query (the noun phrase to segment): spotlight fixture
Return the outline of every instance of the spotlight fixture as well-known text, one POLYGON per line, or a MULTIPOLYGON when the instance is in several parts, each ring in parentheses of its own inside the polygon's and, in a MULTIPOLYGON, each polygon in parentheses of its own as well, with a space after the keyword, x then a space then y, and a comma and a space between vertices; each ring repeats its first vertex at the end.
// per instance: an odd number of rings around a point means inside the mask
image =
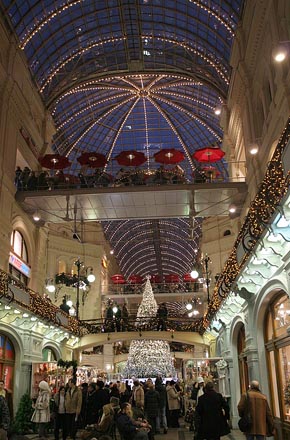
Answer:
POLYGON ((33 214, 33 220, 36 222, 40 221, 41 217, 38 211, 34 211, 36 212, 33 214))
POLYGON ((112 248, 110 251, 111 256, 112 255, 114 254, 114 250, 112 248))
POLYGON ((258 153, 259 149, 257 145, 258 144, 255 144, 251 145, 249 149, 249 153, 252 155, 256 155, 258 153))
POLYGON ((233 204, 232 203, 229 207, 229 211, 231 214, 235 213, 237 209, 235 205, 233 204))
POLYGON ((185 306, 188 311, 191 311, 193 307, 194 306, 190 303, 187 303, 186 306, 185 306))
POLYGON ((221 107, 216 107, 214 111, 214 114, 218 116, 221 114, 221 107))
POLYGON ((117 306, 114 306, 112 309, 114 314, 116 314, 118 310, 117 306))
MULTIPOLYGON (((272 55, 275 62, 279 63, 283 62, 286 58, 288 54, 287 47, 281 43, 273 50, 273 51, 272 55)), ((287 43, 286 41, 285 43, 287 43)))
POLYGON ((199 277, 199 273, 196 268, 193 268, 191 272, 190 273, 191 278, 195 280, 196 279, 199 277))
POLYGON ((49 293, 54 293, 56 289, 56 288, 53 282, 53 279, 50 278, 46 280, 46 289, 47 289, 49 293))
POLYGON ((87 277, 87 280, 91 283, 95 281, 95 275, 93 273, 93 268, 91 267, 87 269, 90 269, 90 272, 87 277))

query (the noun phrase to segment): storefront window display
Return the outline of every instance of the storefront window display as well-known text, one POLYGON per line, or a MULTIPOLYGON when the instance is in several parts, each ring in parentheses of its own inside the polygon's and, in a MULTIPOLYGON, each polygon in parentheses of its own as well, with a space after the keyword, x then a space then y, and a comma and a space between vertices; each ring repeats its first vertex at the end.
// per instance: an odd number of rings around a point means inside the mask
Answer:
POLYGON ((268 353, 268 359, 269 373, 271 384, 272 403, 274 416, 281 418, 290 423, 290 337, 287 330, 290 325, 290 302, 287 294, 282 294, 276 297, 268 309, 268 314, 266 318, 265 334, 266 346, 268 353))
POLYGON ((3 335, 0 335, 0 376, 1 380, 4 380, 4 387, 12 391, 13 387, 13 378, 14 372, 15 354, 14 347, 12 343, 9 338, 3 335))

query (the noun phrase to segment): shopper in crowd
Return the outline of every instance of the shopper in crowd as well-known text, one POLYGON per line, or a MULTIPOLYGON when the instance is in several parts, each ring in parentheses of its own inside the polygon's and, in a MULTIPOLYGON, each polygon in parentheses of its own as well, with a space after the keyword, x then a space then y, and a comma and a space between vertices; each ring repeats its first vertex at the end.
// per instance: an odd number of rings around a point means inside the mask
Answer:
POLYGON ((158 320, 157 325, 157 329, 158 331, 162 331, 166 330, 167 320, 168 315, 168 311, 165 303, 163 303, 159 305, 157 312, 157 318, 158 320))
POLYGON ((0 394, 0 418, 1 416, 0 423, 0 440, 7 440, 7 434, 9 427, 10 423, 10 419, 9 410, 6 399, 2 396, 0 394))
POLYGON ((31 420, 34 423, 38 424, 39 431, 39 435, 40 439, 45 439, 47 436, 47 425, 50 421, 50 397, 51 395, 50 388, 47 382, 43 380, 39 384, 39 392, 35 404, 33 404, 34 411, 31 420))
POLYGON ((121 331, 121 326, 122 312, 120 307, 118 304, 115 306, 116 310, 114 313, 115 319, 117 333, 121 331))
POLYGON ((106 404, 108 405, 104 405, 102 412, 102 416, 99 422, 93 424, 87 425, 86 429, 87 430, 82 433, 81 438, 84 440, 89 440, 95 438, 99 438, 103 435, 111 435, 112 433, 113 426, 114 422, 114 411, 110 404, 106 404))
POLYGON ((122 403, 129 402, 131 397, 131 391, 130 387, 128 388, 126 383, 121 383, 120 390, 120 403, 122 403))
POLYGON ((143 411, 144 407, 144 390, 139 381, 139 380, 135 379, 133 383, 133 387, 131 399, 131 403, 133 408, 136 408, 143 411))
POLYGON ((76 386, 76 380, 77 379, 73 378, 68 381, 68 388, 65 396, 66 420, 65 438, 63 440, 69 435, 71 439, 76 440, 77 426, 78 419, 80 415, 82 404, 82 393, 81 389, 76 386))
POLYGON ((113 331, 114 329, 114 324, 113 320, 114 316, 112 304, 109 304, 106 310, 105 325, 105 331, 108 332, 113 331))
POLYGON ((129 326, 129 312, 126 305, 127 304, 123 304, 122 309, 122 331, 127 331, 129 326))
POLYGON ((4 380, 0 380, 0 396, 4 397, 8 406, 10 417, 11 420, 13 417, 13 403, 12 392, 6 388, 5 387, 4 380))
POLYGON ((121 436, 122 440, 148 440, 148 433, 150 432, 151 426, 146 421, 142 420, 134 420, 132 416, 132 409, 130 403, 125 403, 121 405, 121 409, 120 413, 116 416, 116 424, 121 436))
POLYGON ((198 402, 199 397, 203 395, 204 393, 204 387, 205 385, 203 377, 199 376, 198 378, 197 376, 197 380, 198 381, 194 382, 193 387, 191 392, 191 396, 190 400, 192 401, 194 406, 196 406, 198 402))
POLYGON ((152 379, 148 379, 147 384, 148 389, 146 393, 145 392, 144 402, 144 406, 145 416, 152 428, 152 435, 156 434, 156 426, 157 418, 159 413, 160 401, 160 397, 158 391, 155 390, 155 387, 153 382, 152 379))
POLYGON ((91 382, 88 386, 87 399, 86 404, 85 425, 85 426, 88 425, 96 423, 98 419, 98 406, 97 397, 96 384, 91 382))
POLYGON ((199 416, 199 420, 197 432, 197 438, 209 440, 219 440, 221 436, 227 435, 230 431, 227 421, 229 420, 229 407, 226 401, 221 394, 215 391, 213 382, 208 382, 205 387, 203 395, 199 397, 197 406, 196 407, 196 412, 199 416))
POLYGON ((66 438, 65 431, 66 426, 65 413, 65 388, 64 386, 60 386, 59 390, 54 396, 54 436, 55 440, 59 440, 59 431, 61 428, 62 432, 62 436, 63 440, 66 438))
POLYGON ((120 394, 117 383, 113 383, 110 389, 110 397, 117 397, 118 399, 120 398, 120 394))
POLYGON ((251 416, 251 426, 249 432, 246 432, 246 440, 264 440, 268 436, 272 436, 274 431, 273 418, 271 410, 267 401, 267 397, 260 391, 259 383, 257 380, 253 380, 250 384, 250 390, 246 393, 242 395, 240 400, 238 404, 238 411, 241 418, 247 409, 251 416))
POLYGON ((160 432, 161 430, 161 424, 163 428, 163 432, 165 435, 168 431, 168 426, 167 422, 166 411, 167 397, 166 388, 162 381, 162 377, 158 376, 156 379, 155 384, 155 388, 157 392, 158 390, 159 396, 159 412, 156 421, 156 432, 160 432))
POLYGON ((89 383, 85 382, 81 384, 82 399, 82 403, 80 416, 82 423, 81 422, 81 427, 84 428, 86 424, 86 418, 87 404, 88 388, 88 384, 89 383))
POLYGON ((171 380, 166 388, 167 396, 168 406, 170 417, 170 426, 174 428, 179 428, 179 423, 180 407, 181 409, 180 402, 180 393, 176 390, 175 385, 175 381, 171 380))
POLYGON ((102 410, 103 406, 109 403, 110 399, 110 394, 104 388, 104 382, 100 380, 99 379, 96 383, 96 402, 97 416, 97 420, 99 420, 102 414, 102 410))
POLYGON ((70 308, 71 307, 67 304, 66 299, 66 297, 63 297, 62 304, 60 305, 60 309, 66 313, 69 314, 70 308))

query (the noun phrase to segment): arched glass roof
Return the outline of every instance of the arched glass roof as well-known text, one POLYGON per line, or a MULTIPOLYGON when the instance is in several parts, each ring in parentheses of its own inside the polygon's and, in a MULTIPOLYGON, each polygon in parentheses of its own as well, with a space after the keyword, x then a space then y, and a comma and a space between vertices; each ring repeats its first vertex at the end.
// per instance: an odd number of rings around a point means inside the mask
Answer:
MULTIPOLYGON (((230 81, 231 70, 229 63, 232 42, 243 8, 244 0, 44 0, 1 0, 2 7, 18 37, 20 46, 26 55, 31 72, 42 96, 55 121, 56 131, 52 144, 54 150, 69 157, 72 163, 72 171, 79 167, 77 159, 82 152, 100 152, 106 155, 110 167, 117 154, 124 150, 144 151, 148 159, 144 167, 151 169, 157 166, 153 159, 153 154, 164 148, 175 148, 183 151, 186 156, 182 166, 192 171, 195 166, 192 155, 196 149, 221 142, 223 134, 214 110, 225 102, 230 81)), ((136 272, 138 266, 129 268, 123 270, 136 272)), ((164 229, 160 221, 159 228, 164 229)))

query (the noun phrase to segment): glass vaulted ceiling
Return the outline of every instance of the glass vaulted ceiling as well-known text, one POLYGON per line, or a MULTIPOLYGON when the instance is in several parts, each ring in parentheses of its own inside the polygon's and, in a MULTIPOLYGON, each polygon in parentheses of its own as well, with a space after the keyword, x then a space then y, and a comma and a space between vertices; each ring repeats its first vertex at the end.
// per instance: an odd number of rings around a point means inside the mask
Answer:
MULTIPOLYGON (((222 141, 222 131, 213 109, 222 105, 226 98, 230 79, 229 56, 236 28, 242 12, 243 0, 66 0, 41 1, 31 0, 0 0, 2 8, 17 33, 19 44, 26 56, 33 76, 46 105, 52 114, 56 125, 56 132, 52 145, 55 151, 68 156, 72 163, 72 171, 78 167, 77 159, 83 151, 96 151, 105 154, 111 164, 116 155, 122 151, 132 149, 145 152, 148 158, 145 167, 156 168, 152 155, 162 148, 176 148, 185 152, 184 168, 193 169, 195 165, 191 157, 196 149, 222 141)), ((164 226, 160 220, 157 226, 162 233, 164 226)), ((181 230, 188 229, 190 225, 181 225, 181 230)))

